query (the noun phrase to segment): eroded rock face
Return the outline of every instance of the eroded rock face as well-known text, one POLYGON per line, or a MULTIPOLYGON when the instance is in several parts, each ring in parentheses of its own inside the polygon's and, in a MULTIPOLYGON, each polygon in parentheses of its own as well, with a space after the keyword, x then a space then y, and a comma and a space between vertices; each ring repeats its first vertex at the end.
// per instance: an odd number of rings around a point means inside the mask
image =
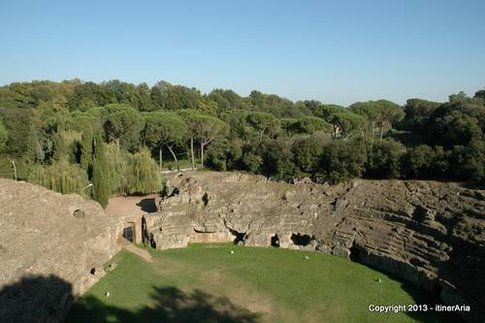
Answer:
POLYGON ((72 297, 82 293, 95 283, 103 274, 103 266, 118 250, 116 239, 120 234, 122 226, 119 220, 107 216, 99 204, 83 200, 79 195, 62 195, 35 185, 0 178, 0 317, 6 322, 39 321, 60 321, 69 307, 72 297))
POLYGON ((290 184, 270 182, 263 177, 238 173, 193 172, 177 175, 167 180, 169 196, 160 202, 160 213, 152 219, 154 226, 149 230, 157 248, 185 247, 190 241, 234 241, 250 246, 277 246, 289 248, 321 251, 350 258, 404 278, 431 292, 440 293, 443 302, 456 303, 458 299, 472 307, 473 313, 465 318, 477 322, 485 314, 479 310, 485 307, 485 191, 462 188, 454 184, 428 181, 401 181, 397 180, 375 181, 359 180, 349 183, 333 186, 308 183, 290 184))

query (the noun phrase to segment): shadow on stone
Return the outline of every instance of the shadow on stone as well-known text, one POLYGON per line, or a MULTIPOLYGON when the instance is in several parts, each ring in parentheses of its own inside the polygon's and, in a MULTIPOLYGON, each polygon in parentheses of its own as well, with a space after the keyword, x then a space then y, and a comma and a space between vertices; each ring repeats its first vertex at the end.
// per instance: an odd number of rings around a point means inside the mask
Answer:
POLYGON ((139 202, 136 205, 140 207, 142 211, 149 213, 153 213, 157 212, 157 208, 155 202, 155 198, 147 198, 143 199, 139 202))
POLYGON ((121 322, 239 322, 246 323, 257 322, 260 315, 251 312, 246 309, 237 306, 232 303, 225 297, 218 297, 211 295, 199 290, 195 290, 190 293, 186 293, 174 287, 161 288, 155 287, 151 297, 154 304, 149 307, 145 307, 137 311, 132 311, 105 304, 95 297, 90 296, 82 299, 74 305, 65 322, 104 322, 108 321, 121 322))
POLYGON ((62 322, 73 302, 72 289, 71 284, 60 278, 53 275, 48 276, 34 275, 22 277, 18 282, 5 286, 0 291, 0 322, 62 322))

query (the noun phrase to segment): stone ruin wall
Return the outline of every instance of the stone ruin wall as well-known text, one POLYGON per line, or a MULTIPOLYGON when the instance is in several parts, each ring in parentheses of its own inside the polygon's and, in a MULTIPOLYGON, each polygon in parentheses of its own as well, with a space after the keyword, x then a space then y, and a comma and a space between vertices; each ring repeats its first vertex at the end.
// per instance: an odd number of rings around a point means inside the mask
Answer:
MULTIPOLYGON (((425 181, 371 181, 361 180, 333 186, 303 182, 292 184, 270 182, 265 177, 236 173, 195 172, 171 176, 167 182, 167 197, 159 201, 160 212, 145 216, 151 246, 161 249, 185 247, 190 243, 207 242, 235 242, 248 246, 279 247, 323 252, 349 258, 378 269, 395 274, 431 292, 440 294, 444 303, 466 303, 476 310, 465 319, 478 322, 484 317, 485 300, 485 215, 485 191, 462 188, 454 184, 425 181)), ((73 297, 82 293, 95 283, 104 273, 103 266, 120 248, 120 238, 126 221, 138 221, 140 217, 130 218, 109 217, 97 203, 84 200, 78 195, 62 195, 32 184, 0 179, 0 316, 4 318, 13 307, 11 301, 12 286, 21 286, 22 278, 34 275, 42 277, 56 277, 70 287, 64 293, 52 296, 52 304, 42 303, 34 317, 46 321, 59 322, 67 312, 73 297)), ((36 302, 29 297, 27 302, 36 302)))
POLYGON ((11 322, 59 322, 67 314, 74 297, 83 293, 104 275, 103 265, 120 249, 119 240, 123 224, 117 219, 108 217, 99 204, 92 201, 86 201, 78 195, 63 195, 36 185, 4 179, 0 179, 0 317, 0 321, 11 322))
POLYGON ((471 321, 479 321, 484 314, 476 309, 485 309, 485 191, 462 188, 455 184, 429 181, 410 181, 390 180, 378 181, 360 180, 334 186, 322 185, 306 182, 291 184, 270 182, 264 177, 238 173, 191 172, 167 178, 168 197, 160 201, 160 212, 151 218, 150 234, 153 245, 160 249, 184 247, 191 242, 221 242, 234 241, 244 245, 268 247, 274 245, 287 248, 318 251, 345 257, 398 276, 412 282, 430 292, 439 295, 444 303, 454 304, 461 303, 470 305, 476 310, 465 318, 471 321))

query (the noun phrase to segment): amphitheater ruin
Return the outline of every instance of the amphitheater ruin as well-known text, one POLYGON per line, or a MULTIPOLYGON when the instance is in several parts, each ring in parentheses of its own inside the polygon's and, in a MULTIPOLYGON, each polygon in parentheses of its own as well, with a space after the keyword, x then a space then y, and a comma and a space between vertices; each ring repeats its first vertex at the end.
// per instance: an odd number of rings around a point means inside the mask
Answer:
POLYGON ((381 181, 359 180, 333 186, 302 181, 294 184, 272 182, 264 177, 240 173, 202 172, 167 174, 166 190, 161 197, 152 197, 157 209, 151 212, 121 214, 115 210, 105 211, 96 202, 83 200, 79 195, 62 195, 28 183, 0 178, 0 317, 22 316, 26 308, 48 321, 60 321, 68 311, 74 297, 83 293, 104 275, 104 264, 121 249, 124 239, 136 243, 144 242, 158 249, 186 247, 190 243, 232 242, 247 246, 276 247, 309 250, 337 255, 401 277, 440 297, 443 304, 469 304, 473 312, 465 313, 464 320, 478 323, 485 315, 485 191, 463 187, 457 184, 428 181, 385 180, 381 181), (21 288, 30 281, 40 289, 50 288, 51 292, 48 300, 37 295, 35 287, 26 292, 21 288), (46 284, 37 281, 39 277, 50 277, 46 284))

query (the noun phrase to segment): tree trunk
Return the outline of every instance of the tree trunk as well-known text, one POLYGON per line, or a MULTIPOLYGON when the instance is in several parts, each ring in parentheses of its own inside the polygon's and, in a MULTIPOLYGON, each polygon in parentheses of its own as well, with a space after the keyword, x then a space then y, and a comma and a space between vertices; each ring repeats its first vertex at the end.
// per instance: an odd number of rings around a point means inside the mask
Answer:
POLYGON ((195 168, 194 151, 194 142, 193 137, 191 137, 190 144, 191 156, 191 160, 192 170, 196 169, 195 168))
POLYGON ((172 148, 172 146, 166 145, 173 157, 175 161, 177 170, 179 170, 179 167, 178 160, 175 153, 174 152, 172 148))
POLYGON ((14 178, 15 181, 17 181, 17 170, 16 166, 15 161, 12 160, 11 162, 13 166, 14 178))
POLYGON ((382 140, 383 136, 384 128, 383 130, 384 126, 382 122, 380 125, 380 130, 379 139, 382 140))
POLYGON ((339 129, 338 125, 333 125, 333 139, 336 139, 338 135, 339 131, 339 129))
POLYGON ((162 146, 160 146, 159 151, 159 168, 160 172, 162 171, 163 161, 162 146))
POLYGON ((202 141, 200 145, 201 153, 201 166, 203 169, 204 165, 204 145, 205 145, 202 141))

